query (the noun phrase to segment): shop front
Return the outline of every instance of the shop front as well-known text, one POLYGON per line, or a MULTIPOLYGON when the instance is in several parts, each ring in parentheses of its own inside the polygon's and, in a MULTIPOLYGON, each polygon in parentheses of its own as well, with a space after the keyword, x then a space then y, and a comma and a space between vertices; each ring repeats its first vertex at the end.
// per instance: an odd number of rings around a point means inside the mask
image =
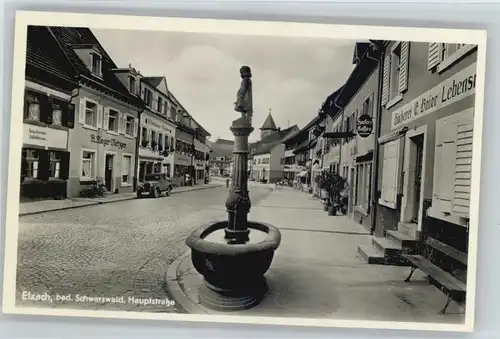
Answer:
POLYGON ((72 155, 70 161, 70 169, 68 185, 68 196, 77 197, 96 183, 104 185, 106 191, 110 193, 124 193, 133 192, 133 188, 138 120, 132 107, 120 106, 113 101, 98 97, 87 91, 82 91, 79 103, 78 121, 71 132, 69 138, 69 148, 72 155))
POLYGON ((23 126, 23 138, 22 155, 20 196, 23 198, 65 198, 67 195, 67 184, 69 168, 70 154, 67 149, 68 130, 63 128, 59 129, 54 126, 46 126, 24 123, 23 126))
POLYGON ((189 155, 175 152, 174 157, 174 170, 173 183, 178 186, 183 186, 187 183, 185 181, 186 177, 186 173, 192 176, 192 157, 189 155))

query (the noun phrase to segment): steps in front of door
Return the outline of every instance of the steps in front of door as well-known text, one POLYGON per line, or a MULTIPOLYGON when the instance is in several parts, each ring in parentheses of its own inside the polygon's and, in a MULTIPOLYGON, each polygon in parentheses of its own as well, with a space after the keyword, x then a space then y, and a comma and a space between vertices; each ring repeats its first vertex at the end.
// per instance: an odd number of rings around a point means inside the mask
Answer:
POLYGON ((412 254, 418 251, 419 240, 408 236, 407 234, 395 230, 395 231, 386 231, 386 237, 372 237, 372 246, 358 246, 358 252, 365 260, 369 264, 388 265, 403 266, 407 266, 410 264, 400 256, 403 254, 412 254))

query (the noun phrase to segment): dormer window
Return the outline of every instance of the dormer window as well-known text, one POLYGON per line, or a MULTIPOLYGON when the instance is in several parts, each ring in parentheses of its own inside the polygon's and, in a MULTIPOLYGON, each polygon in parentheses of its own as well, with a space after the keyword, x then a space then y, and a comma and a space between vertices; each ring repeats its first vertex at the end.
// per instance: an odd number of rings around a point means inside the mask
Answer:
POLYGON ((136 81, 134 77, 130 76, 129 79, 129 91, 134 94, 136 93, 136 81))
POLYGON ((91 72, 98 76, 102 76, 102 57, 98 54, 94 52, 93 52, 90 54, 91 58, 91 72))

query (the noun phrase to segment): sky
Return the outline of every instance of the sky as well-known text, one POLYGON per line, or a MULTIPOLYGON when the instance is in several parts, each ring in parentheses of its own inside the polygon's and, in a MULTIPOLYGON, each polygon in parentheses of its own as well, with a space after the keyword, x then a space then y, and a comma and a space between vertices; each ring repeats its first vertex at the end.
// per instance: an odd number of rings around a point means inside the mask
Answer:
POLYGON ((130 64, 145 76, 165 76, 169 89, 198 123, 211 133, 211 140, 215 142, 216 138, 234 139, 229 129, 231 122, 240 116, 234 109, 234 103, 240 83, 239 68, 243 65, 249 65, 252 70, 253 92, 253 123, 255 130, 250 136, 250 141, 255 141, 259 139, 261 127, 270 110, 277 126, 283 129, 296 125, 301 129, 315 116, 326 97, 344 84, 353 69, 352 60, 355 41, 349 40, 251 36, 197 33, 137 31, 129 30, 92 30, 105 50, 119 67, 126 67, 130 64))

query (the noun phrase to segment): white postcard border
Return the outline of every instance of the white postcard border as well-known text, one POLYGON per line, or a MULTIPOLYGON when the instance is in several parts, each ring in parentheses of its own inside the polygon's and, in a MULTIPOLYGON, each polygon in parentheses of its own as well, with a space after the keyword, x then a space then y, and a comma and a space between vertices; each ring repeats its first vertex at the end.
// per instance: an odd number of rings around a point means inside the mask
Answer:
POLYGON ((474 328, 476 285, 477 251, 482 141, 486 48, 486 30, 447 29, 318 24, 281 22, 152 17, 140 16, 20 11, 16 14, 15 31, 9 154, 7 193, 3 299, 3 309, 4 313, 101 318, 108 318, 207 322, 329 327, 427 330, 438 331, 471 332, 474 328), (90 311, 82 310, 15 307, 19 209, 20 171, 23 122, 22 115, 15 113, 23 110, 24 76, 26 55, 27 25, 76 26, 104 29, 123 29, 167 31, 246 35, 279 36, 362 40, 367 39, 414 41, 438 41, 453 43, 468 43, 478 45, 476 90, 474 126, 469 239, 466 308, 465 324, 458 324, 343 320, 296 318, 236 316, 226 315, 164 314, 155 313, 117 311, 90 311))

